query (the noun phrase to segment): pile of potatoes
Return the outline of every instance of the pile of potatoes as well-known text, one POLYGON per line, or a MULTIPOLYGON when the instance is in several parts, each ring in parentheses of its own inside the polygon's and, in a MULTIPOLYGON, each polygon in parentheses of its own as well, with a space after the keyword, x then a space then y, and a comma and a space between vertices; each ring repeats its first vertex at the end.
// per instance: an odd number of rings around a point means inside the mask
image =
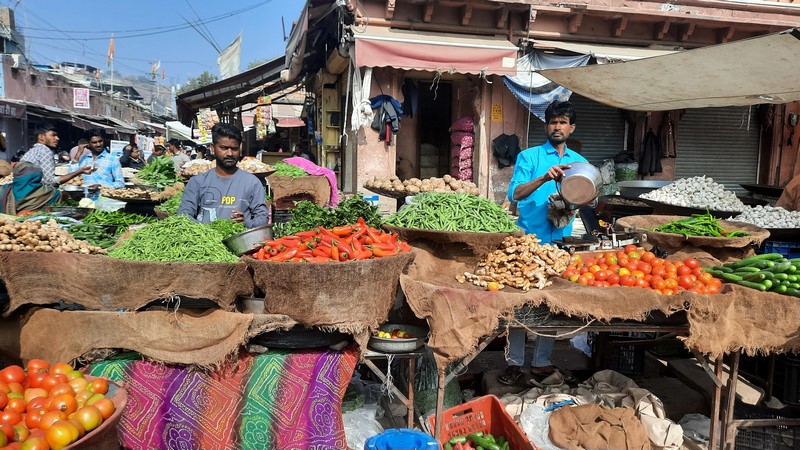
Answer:
POLYGON ((389 192, 397 192, 412 195, 423 192, 451 193, 464 193, 474 195, 480 195, 476 185, 470 181, 459 180, 449 175, 445 175, 441 178, 435 177, 424 179, 413 178, 402 181, 397 177, 383 178, 375 177, 364 184, 365 189, 372 189, 381 190, 389 192))

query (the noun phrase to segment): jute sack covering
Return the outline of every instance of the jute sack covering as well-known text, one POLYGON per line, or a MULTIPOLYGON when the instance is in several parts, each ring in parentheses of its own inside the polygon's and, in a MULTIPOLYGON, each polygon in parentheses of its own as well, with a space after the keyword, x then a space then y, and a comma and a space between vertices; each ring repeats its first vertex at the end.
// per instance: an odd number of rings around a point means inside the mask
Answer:
POLYGON ((564 313, 573 317, 590 318, 605 321, 612 319, 644 320, 650 311, 662 311, 666 316, 685 308, 684 302, 691 294, 687 292, 677 296, 664 296, 649 290, 620 287, 612 288, 598 288, 580 285, 556 278, 552 280, 553 284, 545 289, 525 292, 510 287, 493 293, 468 283, 459 284, 453 276, 476 268, 459 261, 443 259, 422 248, 415 248, 417 255, 407 274, 400 277, 400 282, 408 303, 417 317, 427 320, 431 331, 428 343, 440 368, 473 352, 481 338, 488 335, 498 327, 500 318, 505 318, 513 328, 516 323, 513 317, 513 311, 523 305, 545 306, 555 313, 564 313))
POLYGON ((800 298, 769 292, 763 292, 733 284, 725 283, 718 295, 694 295, 687 313, 691 331, 685 342, 686 346, 715 357, 735 351, 740 350, 749 355, 765 355, 775 353, 800 353, 800 337, 798 333, 800 313, 800 298))
POLYGON ((251 315, 216 310, 200 311, 184 310, 124 312, 84 311, 64 311, 42 308, 33 311, 23 319, 19 341, 20 358, 26 361, 33 358, 39 358, 51 361, 71 361, 94 349, 105 348, 124 349, 136 351, 149 358, 162 362, 211 367, 220 365, 231 355, 235 354, 246 341, 257 334, 278 329, 289 329, 296 323, 286 316, 251 315), (42 330, 58 330, 58 337, 42 330))
POLYGON ((99 255, 23 252, 0 252, 0 277, 8 290, 10 305, 5 316, 25 304, 44 305, 63 301, 80 304, 88 309, 116 311, 120 309, 137 310, 155 300, 178 296, 211 300, 224 310, 233 311, 237 296, 251 296, 254 292, 254 285, 246 265, 242 263, 170 263, 129 261, 110 258, 99 255))
POLYGON ((314 199, 314 203, 320 206, 325 206, 328 202, 331 196, 331 189, 330 184, 326 177, 322 176, 306 176, 295 178, 273 174, 267 177, 268 182, 273 194, 273 202, 277 202, 281 199, 299 194, 306 194, 311 195, 314 199))
POLYGON ((638 233, 646 233, 648 243, 672 254, 679 251, 688 252, 694 249, 707 252, 723 262, 735 259, 741 259, 754 255, 754 249, 769 237, 769 231, 748 223, 720 220, 718 221, 721 227, 728 231, 745 231, 749 236, 735 238, 692 236, 685 237, 684 235, 656 232, 652 229, 670 222, 686 218, 681 216, 648 215, 650 216, 631 216, 618 219, 617 224, 622 227, 636 227, 638 233))
POLYGON ((389 232, 397 233, 400 239, 416 246, 420 241, 429 243, 433 245, 462 244, 467 248, 471 250, 474 255, 480 256, 493 250, 499 247, 505 237, 511 236, 518 237, 525 234, 522 230, 515 233, 493 233, 471 232, 455 232, 431 230, 397 227, 389 225, 383 225, 384 229, 389 232))
POLYGON ((358 261, 330 263, 282 262, 259 261, 248 257, 243 258, 252 271, 256 286, 265 293, 264 310, 266 314, 283 314, 308 327, 314 326, 354 335, 358 343, 364 348, 370 332, 387 320, 389 312, 395 301, 400 274, 415 257, 415 251, 394 256, 358 261))
POLYGON ((581 450, 585 449, 600 450, 649 450, 651 446, 645 430, 640 421, 635 415, 633 408, 605 408, 599 405, 589 404, 573 407, 562 407, 552 414, 549 421, 550 427, 550 440, 558 447, 567 450, 581 450))

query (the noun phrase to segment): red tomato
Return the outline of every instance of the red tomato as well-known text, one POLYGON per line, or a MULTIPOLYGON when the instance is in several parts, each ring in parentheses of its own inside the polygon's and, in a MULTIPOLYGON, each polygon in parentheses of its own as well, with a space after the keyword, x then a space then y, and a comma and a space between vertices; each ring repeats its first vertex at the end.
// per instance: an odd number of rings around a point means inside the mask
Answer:
POLYGON ((10 424, 0 423, 0 434, 3 434, 9 441, 13 440, 14 434, 14 432, 13 425, 10 424))
POLYGON ((50 450, 50 446, 44 437, 31 437, 22 444, 19 450, 50 450))
POLYGON ((652 264, 652 260, 656 258, 655 254, 651 252, 648 251, 643 253, 642 254, 640 259, 645 262, 650 263, 652 264))
POLYGON ((84 406, 76 411, 75 416, 88 433, 98 427, 102 423, 103 419, 102 412, 94 406, 84 406))
POLYGON ((19 366, 13 365, 0 370, 0 380, 8 384, 13 383, 17 383, 21 384, 25 382, 26 376, 24 370, 19 366))
POLYGON ((46 409, 42 408, 35 409, 29 409, 26 415, 25 420, 25 425, 30 429, 39 428, 40 421, 42 417, 47 411, 46 409))
POLYGON ((635 285, 636 281, 637 280, 633 277, 629 275, 624 275, 620 277, 620 281, 619 282, 621 285, 630 287, 635 285))
POLYGON ((0 424, 6 424, 14 426, 22 420, 21 414, 13 411, 6 410, 1 412, 0 413, 0 424))
POLYGON ((693 258, 688 258, 683 261, 685 265, 692 269, 699 267, 699 262, 697 259, 693 258))
POLYGON ((67 420, 60 420, 47 429, 45 437, 47 442, 50 446, 51 450, 59 450, 69 445, 76 440, 79 433, 75 425, 67 420))
POLYGON ((608 277, 608 272, 604 270, 601 270, 595 273, 595 279, 598 281, 606 281, 608 277))
MULTIPOLYGON (((71 366, 63 362, 59 362, 52 366, 50 370, 50 374, 52 375, 59 374, 63 374, 66 378, 66 374, 71 372, 75 369, 71 366)), ((65 383, 68 380, 64 380, 65 383)))
POLYGON ((67 419, 67 415, 60 411, 52 411, 52 410, 45 413, 41 418, 39 424, 39 429, 45 430, 45 431, 58 421, 62 420, 67 419))
POLYGON ((636 280, 636 287, 643 288, 650 288, 650 284, 645 280, 641 278, 637 279, 636 280))
POLYGON ((104 420, 109 418, 113 414, 115 410, 115 406, 111 400, 107 398, 102 398, 93 404, 101 413, 104 420))
POLYGON ((692 273, 692 268, 689 267, 685 265, 682 265, 677 268, 677 274, 680 276, 688 275, 692 273))
POLYGON ((25 390, 24 397, 25 401, 29 403, 32 400, 38 397, 48 397, 48 392, 41 388, 29 388, 25 390))
POLYGON ((49 393, 50 397, 55 397, 62 394, 67 394, 71 396, 75 396, 75 391, 69 384, 65 383, 61 383, 52 388, 49 393))
POLYGON ((638 248, 636 245, 630 244, 624 247, 625 254, 626 253, 634 252, 638 250, 638 248))
POLYGON ((694 281, 689 275, 684 275, 679 277, 678 281, 678 285, 682 288, 688 290, 692 288, 694 281))
POLYGON ((106 379, 102 378, 95 378, 90 382, 89 389, 93 392, 102 394, 106 394, 108 391, 108 383, 106 379))
POLYGON ((5 410, 15 412, 21 414, 25 412, 27 405, 24 398, 10 398, 6 407, 5 410))
POLYGON ((27 372, 29 377, 34 374, 48 373, 50 369, 50 365, 47 361, 39 359, 33 359, 28 362, 27 367, 27 372))
POLYGON ((606 281, 611 285, 618 285, 620 282, 620 276, 614 273, 610 273, 607 278, 606 281))
POLYGON ((650 274, 652 270, 652 266, 646 262, 640 261, 637 265, 637 269, 645 273, 646 274, 650 274))
POLYGON ((8 402, 8 398, 6 393, 1 391, 0 392, 0 410, 1 410, 5 407, 8 402))
POLYGON ((44 379, 50 375, 46 373, 35 373, 28 376, 28 386, 31 388, 40 388, 44 379))
POLYGON ((41 385, 41 387, 49 392, 50 390, 56 386, 56 385, 61 384, 61 381, 57 378, 52 375, 48 375, 42 380, 41 385))
POLYGON ((43 409, 47 412, 47 407, 50 401, 50 399, 46 397, 37 397, 30 400, 27 405, 27 411, 29 412, 36 409, 43 409))
POLYGON ((589 284, 589 280, 584 274, 579 276, 577 282, 582 285, 587 285, 589 284))
POLYGON ((52 398, 52 402, 50 406, 50 410, 56 411, 60 411, 66 414, 67 416, 72 413, 77 409, 77 405, 76 400, 74 396, 69 394, 61 394, 52 398))

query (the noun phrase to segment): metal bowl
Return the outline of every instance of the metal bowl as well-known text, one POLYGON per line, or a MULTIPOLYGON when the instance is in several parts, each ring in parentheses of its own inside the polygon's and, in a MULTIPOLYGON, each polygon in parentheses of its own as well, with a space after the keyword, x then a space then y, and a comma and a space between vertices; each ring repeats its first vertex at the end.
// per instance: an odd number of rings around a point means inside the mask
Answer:
POLYGON ((557 185, 561 197, 567 202, 573 205, 586 205, 593 202, 597 197, 603 182, 602 176, 599 170, 591 164, 582 162, 574 162, 569 164, 570 168, 564 170, 564 175, 557 185))
POLYGON ((672 181, 642 180, 638 180, 634 181, 623 181, 617 183, 621 196, 625 198, 634 199, 639 199, 640 195, 660 188, 672 183, 672 181))
POLYGON ((401 353, 412 352, 420 348, 424 343, 427 337, 428 332, 424 329, 416 326, 400 324, 385 324, 380 327, 380 331, 388 332, 390 333, 398 329, 411 334, 415 338, 382 338, 375 336, 371 336, 368 345, 373 349, 380 352, 389 353, 401 353))
POLYGON ((70 185, 66 185, 59 187, 63 192, 73 200, 79 200, 84 198, 84 189, 82 186, 70 185))
POLYGON ((254 228, 228 237, 222 241, 231 252, 238 256, 254 252, 263 246, 264 242, 273 238, 272 225, 265 225, 263 226, 254 228))

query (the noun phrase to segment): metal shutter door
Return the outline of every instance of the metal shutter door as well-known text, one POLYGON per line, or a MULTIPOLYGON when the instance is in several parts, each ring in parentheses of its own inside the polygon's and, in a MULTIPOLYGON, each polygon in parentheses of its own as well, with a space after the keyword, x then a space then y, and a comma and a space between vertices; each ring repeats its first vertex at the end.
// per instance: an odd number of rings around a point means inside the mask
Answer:
MULTIPOLYGON (((612 158, 623 149, 625 138, 625 122, 618 109, 588 99, 577 94, 573 94, 569 100, 576 109, 577 119, 576 131, 569 138, 581 141, 582 147, 581 153, 590 163, 599 164, 605 159, 612 158)), ((528 143, 528 147, 539 146, 548 139, 544 130, 544 123, 534 116, 530 114, 530 129, 528 143)))
POLYGON ((687 109, 677 127, 677 142, 676 179, 703 175, 710 176, 717 182, 725 185, 726 189, 741 193, 746 192, 738 183, 755 183, 757 178, 759 145, 760 139, 760 124, 757 118, 755 107, 726 107, 718 108, 687 109))

